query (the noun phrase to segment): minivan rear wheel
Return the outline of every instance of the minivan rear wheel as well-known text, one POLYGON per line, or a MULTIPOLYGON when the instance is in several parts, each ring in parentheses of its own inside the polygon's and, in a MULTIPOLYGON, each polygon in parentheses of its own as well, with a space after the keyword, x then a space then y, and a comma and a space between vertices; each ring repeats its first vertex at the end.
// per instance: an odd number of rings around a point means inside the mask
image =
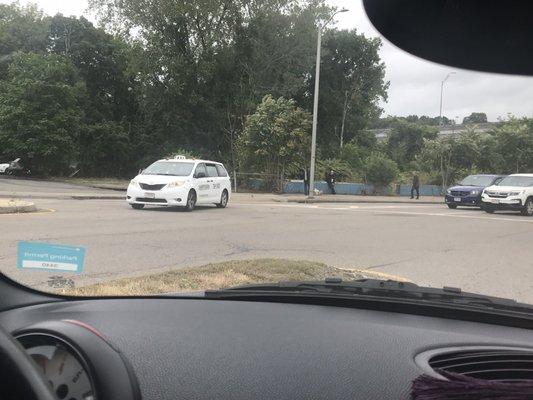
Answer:
POLYGON ((223 190, 222 195, 221 193, 221 198, 219 203, 215 203, 218 208, 224 208, 227 206, 228 200, 228 194, 227 190, 223 190))

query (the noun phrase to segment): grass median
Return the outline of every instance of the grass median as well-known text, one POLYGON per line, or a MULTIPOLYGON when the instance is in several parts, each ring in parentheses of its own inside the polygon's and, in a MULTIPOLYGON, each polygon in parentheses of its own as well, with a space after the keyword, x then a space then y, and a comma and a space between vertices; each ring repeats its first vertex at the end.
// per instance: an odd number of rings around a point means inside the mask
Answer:
POLYGON ((347 269, 329 266, 322 263, 300 260, 270 259, 259 259, 257 260, 242 260, 217 263, 196 267, 187 268, 149 275, 129 278, 124 278, 76 288, 61 290, 63 294, 82 296, 113 296, 146 295, 169 293, 198 291, 225 288, 238 285, 258 283, 298 280, 322 280, 328 277, 340 277, 346 280, 360 279, 367 277, 382 279, 387 278, 380 274, 358 269, 347 269))

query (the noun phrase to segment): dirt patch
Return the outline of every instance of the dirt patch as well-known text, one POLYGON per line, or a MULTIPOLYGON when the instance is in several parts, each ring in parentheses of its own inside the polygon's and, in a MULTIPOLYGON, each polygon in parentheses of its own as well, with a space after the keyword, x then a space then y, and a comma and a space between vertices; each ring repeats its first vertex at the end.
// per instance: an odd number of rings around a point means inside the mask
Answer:
POLYGON ((210 290, 224 288, 246 284, 300 280, 322 280, 328 277, 340 277, 346 280, 351 280, 369 277, 384 279, 383 275, 374 274, 370 271, 332 267, 322 263, 299 260, 269 259, 261 259, 257 260, 247 260, 231 261, 183 269, 145 276, 130 278, 125 278, 72 289, 62 289, 61 294, 84 296, 113 296, 146 295, 168 293, 210 290))

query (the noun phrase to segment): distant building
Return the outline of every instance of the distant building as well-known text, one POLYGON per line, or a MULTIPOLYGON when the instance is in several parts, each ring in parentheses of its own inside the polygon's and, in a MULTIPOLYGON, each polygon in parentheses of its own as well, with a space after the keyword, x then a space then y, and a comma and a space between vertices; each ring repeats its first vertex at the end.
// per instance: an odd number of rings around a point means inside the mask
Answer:
MULTIPOLYGON (((448 125, 437 127, 439 129, 438 136, 441 137, 449 137, 449 135, 457 135, 462 133, 471 129, 478 133, 486 132, 495 127, 497 123, 491 122, 485 122, 487 123, 462 124, 448 125)), ((392 128, 380 128, 378 129, 370 129, 369 131, 373 133, 378 141, 379 142, 385 141, 389 136, 392 128)))

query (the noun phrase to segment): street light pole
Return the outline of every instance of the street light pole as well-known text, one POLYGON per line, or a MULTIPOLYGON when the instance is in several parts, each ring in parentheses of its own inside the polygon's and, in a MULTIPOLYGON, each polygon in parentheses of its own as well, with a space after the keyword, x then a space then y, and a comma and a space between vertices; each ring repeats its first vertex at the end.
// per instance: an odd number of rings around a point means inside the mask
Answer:
POLYGON ((343 8, 332 15, 331 18, 318 29, 317 42, 316 64, 315 71, 315 83, 314 94, 313 113, 312 136, 310 166, 309 189, 309 193, 308 198, 313 198, 314 190, 315 167, 316 151, 316 135, 317 131, 318 109, 319 90, 320 68, 321 46, 322 31, 329 22, 340 12, 347 12, 347 9, 343 8))
POLYGON ((440 101, 439 123, 439 126, 442 126, 442 115, 443 97, 443 90, 444 84, 448 79, 451 75, 457 73, 452 71, 453 72, 448 73, 444 79, 445 80, 441 81, 440 101))

